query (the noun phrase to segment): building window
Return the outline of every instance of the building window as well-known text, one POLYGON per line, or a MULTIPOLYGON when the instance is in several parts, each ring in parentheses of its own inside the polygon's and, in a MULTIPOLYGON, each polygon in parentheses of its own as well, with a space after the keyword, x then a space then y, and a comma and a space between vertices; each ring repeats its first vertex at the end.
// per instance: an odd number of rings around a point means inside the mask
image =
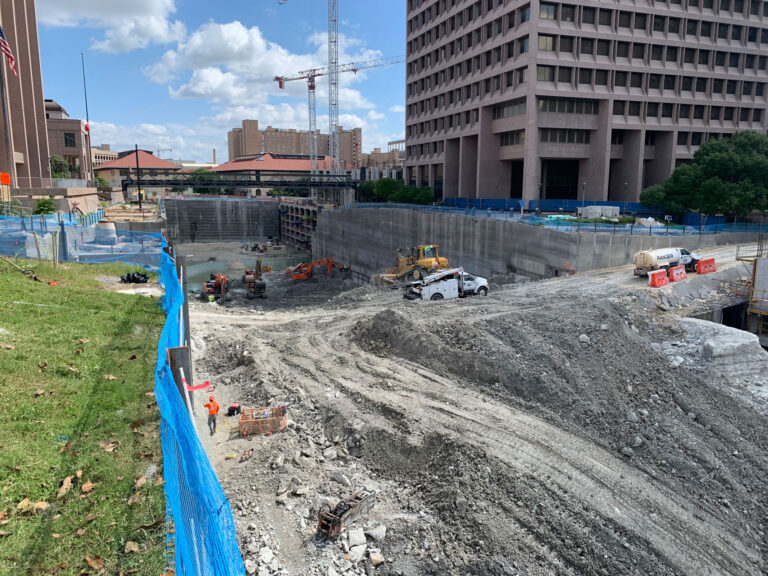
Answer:
POLYGON ((671 18, 669 19, 668 30, 669 34, 678 34, 680 30, 680 19, 676 18, 671 18))
POLYGON ((746 108, 742 108, 740 111, 740 122, 748 122, 750 118, 750 109, 746 108))
POLYGON ((640 13, 635 13, 634 28, 640 30, 645 30, 647 22, 647 15, 640 13))
POLYGON ((690 117, 691 106, 688 104, 683 104, 679 105, 679 118, 684 120, 688 120, 690 117))
POLYGON ((677 141, 677 145, 680 146, 687 146, 689 133, 687 132, 679 132, 678 134, 677 141))
POLYGON ((537 81, 554 81, 555 74, 555 70, 553 66, 546 66, 539 65, 537 68, 537 81))
POLYGON ((624 131, 622 130, 613 130, 611 134, 611 145, 623 145, 623 141, 624 131))
POLYGON ((542 51, 554 51, 554 45, 555 37, 548 35, 539 35, 538 40, 538 49, 542 51))
POLYGON ((710 119, 713 120, 720 120, 722 107, 712 107, 710 111, 710 119))
POLYGON ((594 40, 589 38, 582 38, 581 43, 581 54, 587 54, 592 55, 594 52, 594 40))
POLYGON ((734 115, 734 108, 732 107, 725 107, 724 112, 724 120, 727 121, 733 121, 734 115))
POLYGON ((662 118, 671 118, 673 115, 673 104, 671 103, 663 103, 661 108, 662 114, 662 118))
POLYGON ((64 133, 64 146, 68 148, 72 148, 76 147, 76 143, 75 134, 73 133, 64 133))
POLYGON ((529 37, 527 36, 518 40, 518 54, 522 54, 528 52, 529 48, 529 37))
POLYGON ((648 131, 650 132, 646 132, 645 139, 645 145, 648 146, 655 146, 655 138, 656 134, 657 133, 653 132, 648 131))
POLYGON ((513 100, 506 103, 494 106, 493 113, 493 118, 497 119, 517 116, 525 114, 526 110, 526 98, 521 98, 519 99, 513 100))
POLYGON ((643 60, 645 53, 645 44, 635 43, 632 50, 632 59, 638 59, 643 60))
POLYGON ((558 72, 558 82, 563 83, 571 83, 572 77, 572 68, 566 67, 559 67, 558 72))
POLYGON ((561 36, 559 42, 559 51, 562 53, 573 53, 573 37, 569 36, 561 36))
POLYGON ((538 100, 538 109, 543 112, 596 115, 599 113, 599 105, 597 101, 589 100, 560 98, 546 97, 540 97, 538 100))
POLYGON ((575 18, 575 14, 574 5, 565 4, 561 6, 561 21, 566 22, 574 22, 575 18))
POLYGON ((608 84, 608 70, 601 70, 599 69, 595 71, 595 84, 605 86, 608 84))
POLYGON ((627 58, 629 54, 629 42, 617 42, 617 57, 627 58))
POLYGON ((542 3, 540 6, 540 16, 539 14, 540 19, 549 20, 554 20, 556 16, 556 10, 557 6, 554 4, 542 3))
POLYGON ((617 86, 626 87, 627 81, 627 73, 623 71, 616 71, 615 74, 615 86, 617 86))
POLYGON ((642 88, 642 73, 634 72, 630 74, 630 86, 633 88, 642 88))
POLYGON ((658 90, 660 89, 661 81, 661 76, 658 74, 650 74, 649 77, 649 89, 653 89, 658 90))
POLYGON ((647 117, 652 118, 657 118, 658 116, 658 103, 653 102, 649 102, 647 105, 647 114, 646 112, 647 117))
POLYGON ((597 55, 602 56, 609 56, 610 52, 610 42, 607 40, 598 40, 597 45, 597 55))
POLYGON ((586 68, 580 68, 579 71, 579 76, 578 80, 580 84, 584 84, 586 85, 591 84, 592 80, 592 76, 593 70, 586 68))
POLYGON ((595 24, 595 9, 590 7, 584 7, 582 13, 582 23, 587 24, 595 24))
POLYGON ((657 61, 661 61, 663 57, 663 46, 659 45, 653 45, 651 48, 651 60, 657 61))
POLYGON ((525 140, 525 130, 515 130, 517 131, 504 132, 500 134, 501 140, 501 147, 513 146, 520 145, 524 144, 525 140))
POLYGON ((708 65, 709 63, 709 53, 711 53, 707 50, 700 50, 699 52, 698 59, 698 63, 701 65, 708 65))
POLYGON ((544 143, 559 143, 582 144, 590 144, 590 131, 586 130, 566 129, 542 128, 540 130, 540 141, 544 143))
POLYGON ((634 117, 636 117, 640 115, 640 102, 634 101, 633 101, 629 103, 628 111, 628 115, 634 117))
POLYGON ((626 11, 621 11, 619 15, 619 28, 631 28, 631 13, 626 11))
POLYGON ((616 100, 613 106, 613 115, 623 116, 625 114, 626 106, 626 101, 616 100))
POLYGON ((523 68, 518 69, 518 84, 525 84, 527 81, 527 71, 528 71, 527 67, 523 67, 523 68))
POLYGON ((520 15, 520 24, 522 24, 530 20, 530 5, 526 5, 518 11, 520 15))
POLYGON ((702 142, 702 133, 698 132, 693 132, 691 135, 691 146, 700 146, 702 142))

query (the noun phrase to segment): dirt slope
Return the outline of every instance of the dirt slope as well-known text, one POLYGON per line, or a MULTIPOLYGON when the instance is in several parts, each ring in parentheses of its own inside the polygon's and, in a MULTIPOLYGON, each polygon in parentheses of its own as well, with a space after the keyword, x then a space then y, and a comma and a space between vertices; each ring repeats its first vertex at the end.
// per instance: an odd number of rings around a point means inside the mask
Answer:
MULTIPOLYGON (((486 298, 429 303, 402 301, 397 292, 358 288, 322 306, 256 315, 196 304, 193 311, 198 375, 218 383, 220 397, 254 405, 276 400, 289 401, 294 425, 280 437, 230 440, 204 438, 235 508, 244 554, 255 571, 264 545, 278 557, 276 565, 260 562, 266 573, 315 574, 528 574, 758 575, 767 571, 765 525, 768 509, 768 419, 752 392, 768 385, 762 349, 739 347, 739 365, 755 365, 754 378, 732 387, 721 356, 711 370, 676 318, 708 304, 697 296, 673 301, 673 309, 665 312, 657 296, 619 270, 506 288, 486 298), (363 486, 381 490, 376 508, 362 527, 387 526, 384 540, 367 537, 365 554, 358 564, 348 537, 329 545, 312 536, 318 507, 363 486), (222 459, 225 451, 239 452, 255 446, 255 457, 244 465, 222 459), (386 561, 374 569, 371 558, 380 550, 386 561)), ((710 300, 733 300, 731 280, 742 272, 735 264, 707 282, 705 296, 710 300)))

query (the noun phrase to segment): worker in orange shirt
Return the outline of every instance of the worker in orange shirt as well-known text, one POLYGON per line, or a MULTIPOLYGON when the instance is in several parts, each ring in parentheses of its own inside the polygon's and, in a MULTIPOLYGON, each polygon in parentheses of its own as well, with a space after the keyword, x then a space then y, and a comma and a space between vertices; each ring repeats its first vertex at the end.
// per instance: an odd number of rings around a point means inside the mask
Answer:
POLYGON ((209 403, 203 404, 208 410, 208 424, 210 431, 211 436, 215 435, 216 429, 217 415, 220 409, 219 405, 216 401, 214 396, 210 394, 209 399, 209 403))

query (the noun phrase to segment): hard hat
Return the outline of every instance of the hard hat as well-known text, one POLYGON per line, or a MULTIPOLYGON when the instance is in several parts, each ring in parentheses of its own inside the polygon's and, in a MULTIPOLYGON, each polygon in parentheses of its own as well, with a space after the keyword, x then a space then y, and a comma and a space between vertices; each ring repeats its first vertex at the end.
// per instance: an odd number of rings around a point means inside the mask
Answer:
POLYGON ((212 395, 210 395, 209 398, 209 400, 214 400, 214 396, 212 395))

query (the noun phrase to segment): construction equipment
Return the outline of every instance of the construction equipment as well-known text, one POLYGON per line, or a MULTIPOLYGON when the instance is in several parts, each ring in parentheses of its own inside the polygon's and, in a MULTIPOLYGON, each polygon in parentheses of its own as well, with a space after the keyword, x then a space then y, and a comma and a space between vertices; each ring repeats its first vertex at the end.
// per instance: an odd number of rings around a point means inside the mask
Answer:
MULTIPOLYGON (((274 79, 282 90, 287 82, 304 79, 308 82, 309 131, 310 143, 310 165, 312 175, 319 174, 317 138, 316 107, 316 77, 328 75, 333 76, 330 67, 301 71, 295 74, 287 76, 276 76, 274 79)), ((396 57, 345 64, 338 67, 338 73, 352 72, 356 73, 362 70, 386 66, 403 62, 405 57, 396 57)), ((340 161, 331 151, 329 155, 331 161, 330 166, 332 174, 343 173, 343 169, 339 171, 340 161), (338 168, 334 171, 333 166, 338 168)), ((338 143, 335 150, 338 155, 338 143)), ((338 110, 336 116, 338 117, 338 110)))
POLYGON ((262 271, 261 260, 260 256, 257 260, 256 268, 253 270, 246 269, 244 274, 242 277, 242 281, 246 288, 246 295, 247 299, 258 298, 266 298, 266 284, 262 279, 262 271))
POLYGON ((207 296, 210 301, 225 297, 229 291, 229 281, 227 276, 223 274, 211 274, 209 280, 203 282, 202 287, 203 288, 202 293, 203 297, 207 296))
POLYGON ((331 274, 333 267, 333 258, 327 258, 329 259, 320 260, 307 264, 302 263, 299 267, 294 269, 294 271, 291 275, 292 280, 307 280, 312 278, 314 268, 323 266, 327 266, 328 275, 331 274))
POLYGON ((435 244, 412 247, 408 256, 403 256, 402 249, 398 250, 396 268, 386 268, 378 277, 383 283, 390 284, 405 281, 417 281, 428 275, 449 267, 448 259, 440 257, 438 252, 439 246, 435 244))
POLYGON ((366 514, 374 507, 376 495, 376 491, 358 490, 348 499, 340 502, 332 509, 327 505, 319 511, 318 533, 325 534, 327 538, 332 539, 337 538, 342 532, 345 526, 348 526, 356 521, 366 514))

